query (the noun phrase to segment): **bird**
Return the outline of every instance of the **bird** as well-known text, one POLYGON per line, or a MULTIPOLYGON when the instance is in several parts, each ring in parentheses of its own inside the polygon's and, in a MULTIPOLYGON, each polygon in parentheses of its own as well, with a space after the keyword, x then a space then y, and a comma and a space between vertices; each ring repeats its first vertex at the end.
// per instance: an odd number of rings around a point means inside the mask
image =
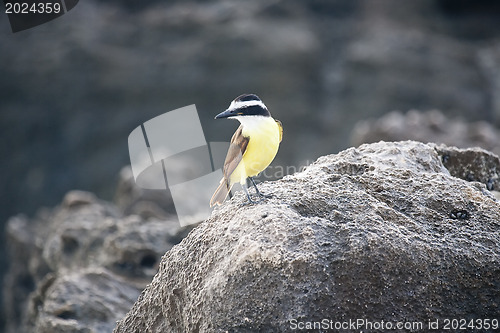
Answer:
POLYGON ((276 156, 283 136, 283 128, 281 122, 272 117, 266 106, 256 94, 244 94, 235 98, 229 105, 228 109, 216 115, 214 119, 235 119, 239 121, 240 125, 232 137, 223 168, 223 176, 210 201, 210 207, 223 204, 235 183, 240 183, 247 197, 250 204, 256 203, 250 196, 246 186, 249 178, 261 200, 266 196, 259 191, 253 178, 267 168, 276 156))

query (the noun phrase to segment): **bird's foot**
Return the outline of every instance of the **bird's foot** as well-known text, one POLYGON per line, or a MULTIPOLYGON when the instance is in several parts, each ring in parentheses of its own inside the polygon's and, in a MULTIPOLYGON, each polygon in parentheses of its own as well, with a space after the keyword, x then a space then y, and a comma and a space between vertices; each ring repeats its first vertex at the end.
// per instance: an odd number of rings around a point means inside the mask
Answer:
POLYGON ((261 201, 260 200, 258 201, 253 200, 250 196, 250 194, 246 190, 245 188, 245 193, 247 197, 248 201, 243 203, 242 206, 250 205, 252 204, 256 204, 261 201))
POLYGON ((246 206, 251 205, 258 204, 261 200, 256 201, 251 199, 250 197, 247 197, 248 200, 242 203, 241 206, 246 206))
POLYGON ((266 198, 270 198, 273 196, 271 195, 267 195, 260 192, 253 178, 251 177, 249 177, 249 178, 255 189, 256 194, 258 195, 260 199, 259 202, 266 198))
POLYGON ((264 199, 268 199, 273 197, 273 195, 271 194, 264 194, 259 191, 257 193, 260 198, 260 201, 264 199))

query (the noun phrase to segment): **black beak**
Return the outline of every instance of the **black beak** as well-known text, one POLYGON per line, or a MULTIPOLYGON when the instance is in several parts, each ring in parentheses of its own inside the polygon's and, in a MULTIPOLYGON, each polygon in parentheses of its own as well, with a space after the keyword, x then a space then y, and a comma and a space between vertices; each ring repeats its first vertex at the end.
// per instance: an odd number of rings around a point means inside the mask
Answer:
POLYGON ((236 113, 235 110, 229 110, 229 109, 222 112, 215 116, 215 119, 229 118, 230 117, 237 115, 237 111, 236 113))

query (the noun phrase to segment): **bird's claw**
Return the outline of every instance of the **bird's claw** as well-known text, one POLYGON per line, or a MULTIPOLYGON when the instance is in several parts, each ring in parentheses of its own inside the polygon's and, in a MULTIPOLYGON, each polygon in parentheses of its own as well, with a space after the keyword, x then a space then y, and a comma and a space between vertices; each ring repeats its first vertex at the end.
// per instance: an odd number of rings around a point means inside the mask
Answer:
POLYGON ((256 193, 258 194, 261 199, 261 200, 266 199, 272 198, 274 196, 271 194, 264 194, 260 192, 256 193))

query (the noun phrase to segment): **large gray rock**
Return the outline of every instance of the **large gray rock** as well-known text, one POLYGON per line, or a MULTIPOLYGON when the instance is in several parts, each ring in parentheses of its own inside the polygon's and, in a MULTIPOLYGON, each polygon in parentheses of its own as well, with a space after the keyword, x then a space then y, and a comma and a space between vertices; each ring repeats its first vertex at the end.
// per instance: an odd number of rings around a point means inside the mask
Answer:
POLYGON ((499 190, 500 161, 497 156, 478 148, 467 150, 408 141, 393 143, 381 142, 348 149, 336 155, 321 157, 304 171, 278 181, 261 184, 260 189, 273 197, 254 205, 245 204, 246 198, 240 193, 216 210, 210 218, 198 226, 180 243, 163 256, 158 272, 127 315, 118 324, 114 332, 287 332, 299 322, 320 321, 325 318, 341 322, 362 318, 386 322, 409 321, 422 322, 425 329, 429 319, 456 318, 498 318, 500 299, 500 203, 488 189, 499 190), (472 181, 462 179, 466 168, 481 176, 472 181))

